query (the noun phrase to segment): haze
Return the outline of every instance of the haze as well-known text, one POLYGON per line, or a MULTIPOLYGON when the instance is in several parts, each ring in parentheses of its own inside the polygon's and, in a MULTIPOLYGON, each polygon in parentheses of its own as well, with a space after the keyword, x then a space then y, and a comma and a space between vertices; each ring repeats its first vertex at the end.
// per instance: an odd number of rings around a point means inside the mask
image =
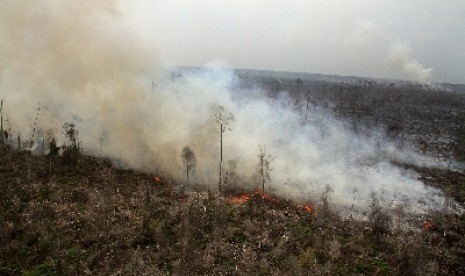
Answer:
POLYGON ((378 129, 360 134, 325 109, 309 105, 304 124, 292 98, 284 90, 274 100, 259 88, 240 92, 234 72, 223 68, 228 66, 344 74, 392 76, 396 74, 422 81, 430 81, 434 73, 441 70, 421 60, 413 43, 391 39, 375 22, 360 16, 367 12, 360 7, 344 5, 337 8, 320 5, 318 10, 302 3, 291 6, 282 2, 255 2, 246 6, 225 2, 222 10, 217 4, 201 1, 161 5, 159 9, 142 2, 103 0, 64 1, 60 0, 2 0, 0 4, 0 97, 3 101, 4 128, 8 133, 8 142, 35 151, 55 138, 59 146, 67 143, 62 127, 65 122, 73 122, 78 130, 81 149, 87 154, 108 158, 121 167, 134 169, 181 181, 180 174, 182 161, 178 153, 186 144, 193 148, 199 161, 192 182, 216 188, 218 174, 218 122, 214 119, 220 105, 237 119, 225 135, 223 164, 231 182, 244 188, 253 188, 257 182, 257 150, 266 144, 267 153, 274 156, 269 189, 281 197, 298 200, 317 197, 327 184, 333 189, 334 199, 343 210, 352 205, 361 214, 367 210, 371 191, 382 194, 387 205, 400 204, 415 213, 442 206, 445 199, 440 191, 425 185, 412 173, 396 166, 397 162, 425 167, 445 166, 409 147, 396 145, 378 129), (216 59, 223 59, 230 64, 185 72, 179 81, 165 75, 165 64, 200 65, 216 59), (271 25, 269 18, 276 18, 271 25), (201 16, 202 6, 206 14, 201 16))
POLYGON ((264 69, 405 79, 426 82, 440 82, 465 83, 465 0, 414 0, 410 1, 366 0, 299 0, 295 1, 273 0, 256 0, 252 1, 236 0, 161 1, 141 0, 126 3, 123 10, 129 14, 139 33, 157 48, 157 52, 167 64, 201 66, 212 61, 221 60, 235 68, 264 69))

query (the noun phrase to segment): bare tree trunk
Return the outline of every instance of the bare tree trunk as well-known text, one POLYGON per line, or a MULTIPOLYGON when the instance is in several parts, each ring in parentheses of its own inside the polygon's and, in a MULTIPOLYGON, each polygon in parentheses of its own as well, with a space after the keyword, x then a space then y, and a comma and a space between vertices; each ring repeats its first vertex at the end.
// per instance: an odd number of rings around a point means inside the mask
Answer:
POLYGON ((265 155, 265 146, 263 146, 263 153, 261 157, 261 162, 260 166, 261 164, 262 180, 262 190, 264 193, 265 189, 265 170, 264 166, 265 160, 264 161, 265 155))
POLYGON ((222 140, 223 128, 223 124, 220 124, 220 156, 219 173, 219 193, 221 196, 222 192, 222 152, 223 154, 222 140))
POLYGON ((306 123, 308 120, 308 114, 309 104, 310 96, 309 98, 310 90, 308 90, 307 95, 306 111, 306 123))
POLYGON ((3 124, 3 100, 4 102, 3 98, 0 103, 0 143, 2 144, 4 143, 4 139, 3 124))
POLYGON ((222 159, 223 151, 223 147, 222 142, 223 134, 226 130, 226 128, 229 124, 230 122, 234 121, 234 115, 231 113, 229 113, 229 117, 227 119, 223 117, 225 111, 223 106, 219 106, 217 111, 215 114, 216 122, 219 124, 220 128, 220 154, 219 175, 219 191, 220 195, 222 194, 223 174, 223 169, 222 165, 223 157, 222 159))

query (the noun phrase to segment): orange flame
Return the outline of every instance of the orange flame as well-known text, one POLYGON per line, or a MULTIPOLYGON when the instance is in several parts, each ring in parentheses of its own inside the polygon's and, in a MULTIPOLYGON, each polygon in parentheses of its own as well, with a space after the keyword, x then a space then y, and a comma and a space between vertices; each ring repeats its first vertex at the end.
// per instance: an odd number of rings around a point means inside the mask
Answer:
POLYGON ((307 212, 313 216, 311 217, 314 217, 315 218, 317 214, 316 215, 316 211, 312 205, 308 204, 307 204, 302 207, 306 212, 307 212))
POLYGON ((278 202, 278 200, 274 198, 270 195, 266 193, 263 191, 258 190, 254 193, 262 197, 262 199, 265 199, 272 202, 278 202))
POLYGON ((314 212, 313 206, 309 205, 304 205, 303 207, 305 211, 307 211, 309 213, 313 214, 314 212))
POLYGON ((160 183, 162 182, 162 180, 159 176, 155 176, 153 179, 155 182, 160 183))
POLYGON ((428 230, 430 230, 432 228, 433 224, 432 220, 426 220, 428 221, 424 221, 423 225, 423 229, 428 230))
POLYGON ((256 192, 252 193, 248 193, 237 196, 231 197, 227 199, 229 202, 233 203, 242 204, 247 202, 252 197, 255 195, 257 195, 261 197, 263 199, 267 200, 271 202, 278 202, 278 200, 274 198, 270 195, 262 191, 258 190, 256 192))
POLYGON ((229 198, 228 201, 232 203, 242 204, 246 202, 250 199, 250 196, 248 194, 245 194, 241 195, 229 198))

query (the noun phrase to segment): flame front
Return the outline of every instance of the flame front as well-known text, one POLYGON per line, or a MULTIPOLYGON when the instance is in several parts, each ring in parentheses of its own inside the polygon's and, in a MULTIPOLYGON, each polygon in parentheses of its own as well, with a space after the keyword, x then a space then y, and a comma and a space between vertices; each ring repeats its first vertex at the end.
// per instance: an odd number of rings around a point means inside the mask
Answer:
POLYGON ((278 200, 277 199, 272 197, 271 195, 259 190, 256 191, 252 193, 248 193, 237 196, 231 197, 227 199, 229 202, 233 203, 242 204, 248 201, 252 197, 256 195, 257 195, 263 199, 264 199, 271 202, 278 202, 278 200))
POLYGON ((274 198, 269 194, 268 194, 263 191, 257 190, 254 194, 260 195, 259 196, 263 199, 265 199, 272 202, 277 202, 279 201, 275 198, 274 198))
POLYGON ((250 195, 248 194, 245 194, 241 195, 229 198, 228 201, 232 203, 242 204, 246 202, 250 199, 250 195))
POLYGON ((162 182, 161 177, 157 176, 156 175, 153 179, 155 182, 160 183, 162 182))

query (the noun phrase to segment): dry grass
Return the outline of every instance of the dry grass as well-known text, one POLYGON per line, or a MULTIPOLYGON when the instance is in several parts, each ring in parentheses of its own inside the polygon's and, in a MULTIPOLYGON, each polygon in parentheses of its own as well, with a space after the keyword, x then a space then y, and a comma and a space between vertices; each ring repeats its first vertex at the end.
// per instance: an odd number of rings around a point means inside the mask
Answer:
MULTIPOLYGON (((128 274, 133 275, 187 274, 200 275, 248 274, 259 275, 357 274, 374 275, 456 275, 465 273, 463 261, 465 254, 465 219, 463 215, 429 214, 433 226, 423 229, 423 221, 412 217, 409 229, 399 228, 386 222, 382 212, 374 202, 371 219, 365 222, 344 220, 334 213, 323 198, 316 216, 291 202, 266 200, 258 194, 252 196, 246 203, 236 204, 203 192, 171 193, 161 184, 155 183, 150 175, 119 169, 93 157, 80 156, 75 166, 66 165, 60 157, 52 160, 51 171, 49 157, 33 156, 29 152, 3 147, 0 151, 0 187, 2 196, 0 200, 0 275, 128 274)), ((446 176, 455 173, 443 171, 446 176)))

